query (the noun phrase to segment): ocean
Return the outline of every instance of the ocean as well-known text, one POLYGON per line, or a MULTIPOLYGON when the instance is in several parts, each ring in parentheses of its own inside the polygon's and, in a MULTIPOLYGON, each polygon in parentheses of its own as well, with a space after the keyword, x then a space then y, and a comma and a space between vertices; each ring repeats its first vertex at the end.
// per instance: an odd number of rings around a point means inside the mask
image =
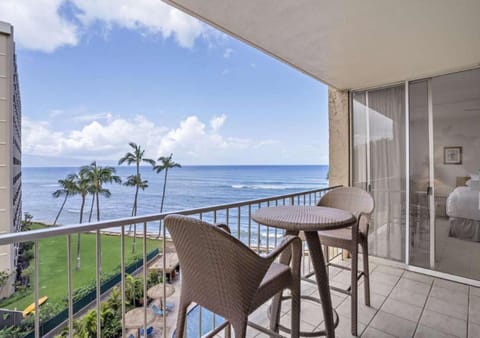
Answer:
MULTIPOLYGON (((327 187, 328 165, 303 165, 301 166, 186 166, 169 170, 164 211, 173 211, 222 204, 327 187)), ((22 172, 22 185, 23 211, 33 215, 33 220, 52 224, 64 198, 55 198, 51 195, 59 186, 57 181, 79 170, 75 167, 23 167, 22 172)), ((116 184, 104 186, 111 191, 111 198, 100 197, 101 220, 108 220, 130 216, 134 195, 134 188, 116 184)), ((149 165, 141 168, 142 178, 149 181, 149 187, 139 193, 139 202, 137 215, 159 213, 163 183, 163 172, 157 175, 149 165)), ((75 224, 79 222, 81 198, 77 196, 69 198, 59 219, 58 224, 75 224)), ((125 181, 127 176, 134 174, 135 168, 131 166, 116 167, 117 174, 125 181)), ((88 218, 90 203, 90 197, 86 204, 84 218, 88 218)), ((155 225, 149 225, 148 232, 158 232, 158 223, 155 230, 155 225)))

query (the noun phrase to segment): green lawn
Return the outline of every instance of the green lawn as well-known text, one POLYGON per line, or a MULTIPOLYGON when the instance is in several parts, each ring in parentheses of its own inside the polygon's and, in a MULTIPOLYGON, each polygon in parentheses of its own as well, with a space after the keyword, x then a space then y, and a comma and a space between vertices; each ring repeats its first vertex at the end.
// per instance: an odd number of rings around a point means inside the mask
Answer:
MULTIPOLYGON (((49 296, 48 303, 59 302, 67 296, 67 236, 61 236, 42 240, 39 242, 39 251, 40 297, 49 296)), ((77 235, 72 235, 72 265, 73 287, 74 289, 85 285, 96 278, 96 234, 81 234, 81 268, 77 272, 75 269, 77 245, 77 235)), ((116 269, 120 264, 121 249, 119 236, 101 235, 101 241, 102 263, 102 273, 108 273, 116 269)), ((33 293, 33 280, 32 280, 30 289, 21 296, 15 295, 0 302, 0 307, 3 308, 22 310, 27 306, 34 302, 33 293)), ((125 237, 125 249, 126 262, 133 261, 132 246, 133 238, 129 237, 125 237)), ((155 248, 160 247, 162 241, 147 239, 147 253, 155 248)), ((136 255, 141 257, 143 253, 143 240, 138 237, 136 255)), ((41 225, 36 224, 33 228, 37 228, 41 225)))

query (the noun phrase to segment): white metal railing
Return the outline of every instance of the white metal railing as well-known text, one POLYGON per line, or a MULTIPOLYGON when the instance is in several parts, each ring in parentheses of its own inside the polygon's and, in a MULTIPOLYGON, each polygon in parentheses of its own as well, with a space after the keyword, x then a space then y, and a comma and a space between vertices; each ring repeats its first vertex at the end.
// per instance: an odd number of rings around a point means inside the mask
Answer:
MULTIPOLYGON (((124 337, 126 332, 125 321, 125 236, 125 227, 134 224, 143 224, 143 233, 137 233, 137 238, 141 237, 143 241, 143 265, 142 269, 143 281, 143 310, 144 320, 143 331, 147 331, 147 311, 152 311, 148 309, 147 298, 147 237, 152 237, 148 232, 148 223, 156 223, 158 228, 166 216, 170 214, 190 215, 214 223, 226 223, 231 229, 233 235, 259 253, 266 253, 275 247, 278 241, 283 235, 283 230, 257 224, 251 218, 252 213, 259 208, 280 205, 315 205, 323 194, 334 187, 325 188, 232 203, 144 216, 139 216, 93 223, 62 226, 0 235, 0 246, 30 241, 34 242, 34 294, 35 312, 34 329, 35 337, 40 337, 40 316, 41 308, 39 308, 39 241, 43 239, 60 236, 67 236, 67 262, 68 274, 67 278, 68 318, 66 325, 71 337, 73 333, 73 290, 71 241, 72 235, 87 232, 94 232, 96 236, 96 293, 97 337, 101 337, 101 323, 100 319, 101 311, 101 236, 102 230, 114 228, 118 232, 121 239, 120 256, 120 269, 121 275, 120 290, 121 294, 122 330, 124 337)), ((203 326, 202 314, 205 315, 205 311, 200 308, 198 312, 198 333, 200 337, 204 330, 203 326)), ((302 265, 303 274, 311 273, 310 260, 304 259, 302 265)), ((164 314, 162 323, 163 331, 163 337, 167 337, 166 317, 164 314)), ((212 314, 212 329, 217 328, 216 316, 212 314)), ((166 227, 162 227, 162 238, 167 239, 166 227)), ((167 241, 163 239, 161 253, 165 252, 167 241)), ((166 267, 166 255, 163 253, 163 267, 166 267)), ((166 281, 166 269, 163 268, 163 281, 166 281)), ((304 258, 308 258, 308 252, 305 247, 304 258)), ((164 286, 164 295, 166 290, 164 286)))

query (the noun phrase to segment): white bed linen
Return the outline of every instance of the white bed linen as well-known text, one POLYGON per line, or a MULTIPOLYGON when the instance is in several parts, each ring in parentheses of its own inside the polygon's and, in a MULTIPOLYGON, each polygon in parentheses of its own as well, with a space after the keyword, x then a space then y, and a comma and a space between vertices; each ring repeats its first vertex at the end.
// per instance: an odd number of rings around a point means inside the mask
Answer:
POLYGON ((480 220, 480 205, 479 200, 480 192, 473 190, 468 187, 458 187, 447 197, 446 209, 447 215, 450 217, 464 218, 467 219, 480 220))

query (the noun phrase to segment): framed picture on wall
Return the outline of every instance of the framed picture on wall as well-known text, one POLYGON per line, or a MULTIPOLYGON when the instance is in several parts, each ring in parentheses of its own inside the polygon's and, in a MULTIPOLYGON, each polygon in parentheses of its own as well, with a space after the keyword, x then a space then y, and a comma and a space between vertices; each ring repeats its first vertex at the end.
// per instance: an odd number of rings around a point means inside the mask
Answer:
POLYGON ((462 147, 460 146, 457 146, 453 147, 444 147, 444 164, 462 164, 462 147))

